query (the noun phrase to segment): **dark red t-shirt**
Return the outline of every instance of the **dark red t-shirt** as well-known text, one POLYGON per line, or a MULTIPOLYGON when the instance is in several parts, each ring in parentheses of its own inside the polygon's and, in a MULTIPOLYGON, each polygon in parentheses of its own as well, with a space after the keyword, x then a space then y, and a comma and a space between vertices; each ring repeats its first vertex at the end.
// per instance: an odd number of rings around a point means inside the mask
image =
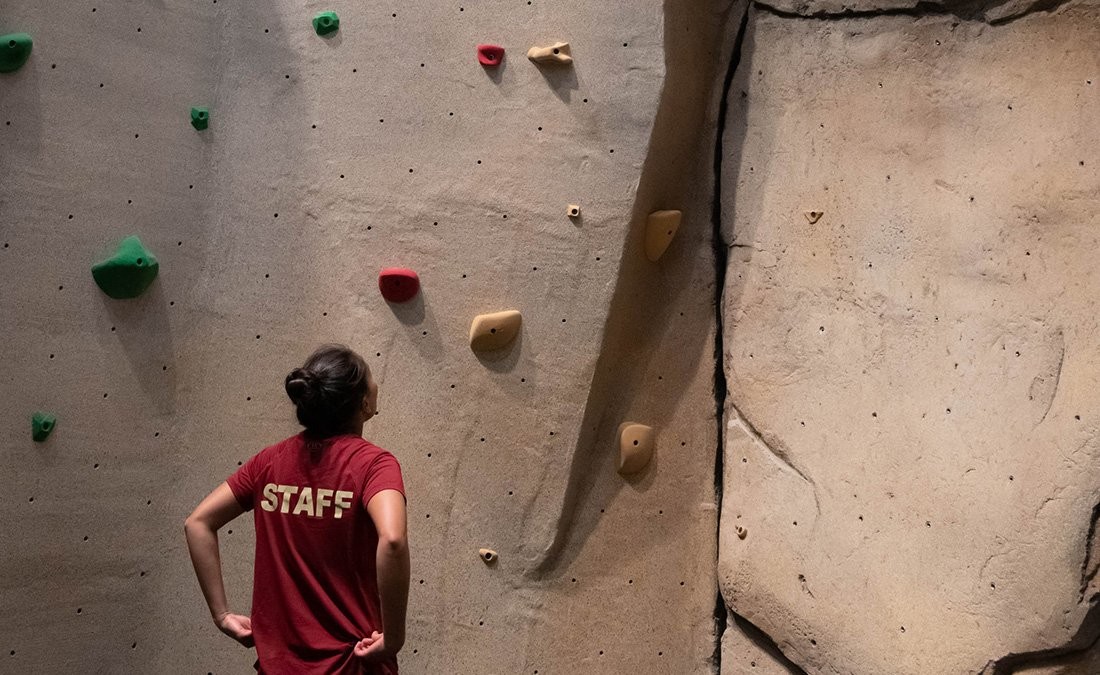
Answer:
POLYGON ((396 659, 367 668, 353 653, 354 644, 382 627, 376 572, 377 532, 365 506, 380 490, 393 489, 405 494, 400 468, 395 456, 356 435, 343 435, 316 441, 299 434, 259 452, 226 480, 244 510, 254 509, 256 544, 251 622, 258 657, 257 668, 265 675, 397 675, 396 659))

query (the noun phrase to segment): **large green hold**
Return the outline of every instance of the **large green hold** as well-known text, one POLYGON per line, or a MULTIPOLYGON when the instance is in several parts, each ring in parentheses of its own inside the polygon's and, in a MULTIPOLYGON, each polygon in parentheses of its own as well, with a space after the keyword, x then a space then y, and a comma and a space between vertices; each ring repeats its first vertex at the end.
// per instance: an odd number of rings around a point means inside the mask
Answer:
POLYGON ((192 107, 190 111, 191 123, 196 130, 203 130, 207 129, 209 122, 209 110, 205 107, 192 107))
POLYGON ((32 416, 32 437, 35 442, 43 442, 47 439, 54 429, 56 425, 57 419, 55 415, 49 413, 39 412, 35 412, 32 416))
POLYGON ((314 29, 319 36, 323 36, 339 30, 340 21, 336 13, 332 11, 325 11, 317 14, 312 21, 314 29))
POLYGON ((0 36, 0 72, 13 72, 22 67, 27 60, 31 52, 33 43, 31 36, 25 33, 14 33, 0 36))
POLYGON ((159 264, 153 254, 144 247, 135 235, 123 239, 120 243, 117 251, 112 257, 97 264, 92 267, 93 278, 102 291, 112 298, 119 299, 133 298, 138 296, 148 288, 157 276, 159 264))

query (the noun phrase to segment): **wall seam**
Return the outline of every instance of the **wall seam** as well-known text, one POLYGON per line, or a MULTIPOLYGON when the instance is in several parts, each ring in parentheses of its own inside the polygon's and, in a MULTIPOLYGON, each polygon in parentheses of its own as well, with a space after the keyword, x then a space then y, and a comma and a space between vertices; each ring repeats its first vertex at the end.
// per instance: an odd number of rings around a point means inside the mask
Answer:
MULTIPOLYGON (((712 241, 715 270, 715 309, 714 380, 715 414, 717 428, 714 479, 716 512, 715 567, 717 571, 721 525, 721 516, 724 479, 724 433, 726 400, 728 391, 724 363, 723 299, 728 259, 728 248, 722 235, 722 162, 729 93, 741 60, 751 3, 746 3, 735 38, 719 98, 713 161, 714 183, 712 209, 712 241)), ((711 661, 713 674, 721 674, 722 642, 727 625, 727 610, 716 575, 716 597, 714 613, 715 643, 711 661)))

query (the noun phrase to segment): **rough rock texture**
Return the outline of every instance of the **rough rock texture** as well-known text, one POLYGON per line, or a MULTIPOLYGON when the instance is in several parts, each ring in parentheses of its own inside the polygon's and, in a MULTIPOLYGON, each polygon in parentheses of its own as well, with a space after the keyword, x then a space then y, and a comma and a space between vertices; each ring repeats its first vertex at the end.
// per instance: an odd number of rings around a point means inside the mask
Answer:
MULTIPOLYGON (((1100 494, 1100 353, 1095 338, 1100 276, 1095 260, 1100 194, 1096 149, 1100 143, 1100 12, 1094 2, 1033 13, 1000 26, 938 14, 815 19, 786 16, 756 5, 751 10, 740 63, 728 94, 722 173, 722 229, 730 254, 723 305, 727 407, 719 576, 730 609, 762 629, 797 666, 814 673, 1094 672, 1086 657, 1056 658, 1059 650, 1083 648, 1095 639, 1099 625, 1085 616, 1097 600, 1095 530, 1100 494), (749 531, 744 541, 733 532, 739 524, 749 531), (813 225, 803 213, 824 211, 813 225)), ((726 639, 723 663, 737 673, 736 640, 726 639)))
MULTIPOLYGON (((0 670, 73 673, 93 662, 103 672, 181 673, 250 672, 253 657, 213 629, 192 574, 179 525, 197 501, 259 448, 297 430, 280 383, 320 341, 342 340, 363 351, 381 380, 381 413, 366 435, 401 458, 409 494, 413 575, 409 640, 401 656, 402 673, 709 673, 715 645, 715 424, 711 144, 696 145, 719 62, 713 39, 727 25, 724 3, 642 2, 313 3, 48 3, 6 0, 0 24, 33 33, 38 44, 27 66, 0 82, 0 269, 3 273, 0 396, 0 670), (87 271, 105 246, 136 233, 160 259, 160 277, 146 294, 124 304, 103 299, 87 271), (523 332, 503 354, 483 357, 470 351, 467 331, 474 315, 509 308, 523 311, 523 332), (617 426, 630 419, 656 428, 657 452, 646 470, 628 480, 616 474, 617 426), (684 210, 682 229, 658 265, 644 260, 644 215, 664 207, 684 210), (376 288, 380 268, 415 268, 423 289, 409 304, 389 305, 376 288), (575 62, 568 68, 539 67, 522 57, 527 47, 569 40, 575 62), (65 426, 40 448, 29 439, 27 416, 36 409, 56 410, 65 426), (490 40, 509 49, 502 66, 487 70, 477 62, 475 46, 490 40), (321 39, 309 23, 320 9, 338 12, 341 30, 321 39), (189 108, 199 102, 210 107, 211 126, 199 134, 186 122, 189 108), (492 567, 478 558, 483 546, 500 554, 492 567), (566 216, 569 203, 582 206, 580 219, 566 216)), ((233 609, 247 611, 251 583, 252 527, 247 519, 233 523, 220 538, 233 609)))

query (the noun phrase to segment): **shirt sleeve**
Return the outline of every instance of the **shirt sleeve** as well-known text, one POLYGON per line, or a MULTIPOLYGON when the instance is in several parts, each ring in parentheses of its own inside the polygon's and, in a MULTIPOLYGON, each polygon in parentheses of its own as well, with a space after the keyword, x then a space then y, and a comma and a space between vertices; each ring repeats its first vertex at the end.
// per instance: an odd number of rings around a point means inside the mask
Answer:
POLYGON ((370 501, 378 492, 388 489, 397 490, 404 498, 405 492, 400 465, 395 457, 390 453, 384 451, 372 462, 368 468, 362 491, 362 505, 365 509, 370 501))
POLYGON ((254 509, 254 498, 257 482, 259 478, 259 470, 264 452, 260 452, 251 458, 226 480, 229 487, 243 509, 247 511, 254 509))

